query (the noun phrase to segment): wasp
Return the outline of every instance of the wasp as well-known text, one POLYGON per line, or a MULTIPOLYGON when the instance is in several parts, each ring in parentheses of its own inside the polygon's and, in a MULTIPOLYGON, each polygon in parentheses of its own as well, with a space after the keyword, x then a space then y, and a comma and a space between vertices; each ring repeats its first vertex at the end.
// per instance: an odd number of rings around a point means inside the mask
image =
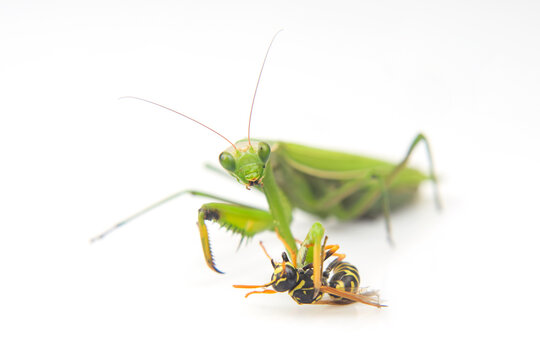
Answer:
POLYGON ((282 262, 276 263, 268 254, 261 242, 260 244, 264 252, 269 259, 273 268, 273 274, 269 283, 262 285, 232 285, 236 288, 252 289, 257 288, 266 288, 262 290, 255 290, 244 295, 247 297, 253 294, 272 294, 280 292, 287 292, 297 304, 322 304, 343 305, 358 302, 377 307, 386 307, 380 303, 378 291, 370 291, 360 288, 360 278, 358 270, 354 265, 343 261, 346 255, 337 253, 339 245, 326 245, 328 237, 324 236, 324 241, 321 246, 321 240, 324 234, 324 229, 320 223, 315 223, 312 227, 305 240, 301 244, 296 263, 289 259, 286 252, 282 252, 282 262), (332 256, 336 257, 323 271, 323 263, 332 256), (329 295, 330 299, 322 299, 325 293, 329 295), (274 289, 265 289, 271 286, 274 289))

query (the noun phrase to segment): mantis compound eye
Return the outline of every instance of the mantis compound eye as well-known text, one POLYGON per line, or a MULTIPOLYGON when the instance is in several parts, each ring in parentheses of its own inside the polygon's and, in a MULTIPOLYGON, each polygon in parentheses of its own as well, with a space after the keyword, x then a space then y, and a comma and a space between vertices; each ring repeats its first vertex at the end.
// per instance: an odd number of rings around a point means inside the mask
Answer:
POLYGON ((270 155, 271 150, 269 145, 268 144, 264 142, 260 142, 259 145, 258 151, 258 155, 262 162, 265 163, 266 163, 270 155))
POLYGON ((232 172, 235 171, 236 167, 236 163, 235 159, 232 154, 231 154, 227 152, 222 152, 219 157, 219 161, 223 168, 227 170, 232 172))
POLYGON ((272 278, 272 286, 276 291, 281 292, 289 291, 295 287, 299 280, 299 276, 297 271, 294 267, 287 263, 283 263, 276 266, 273 273, 272 278))

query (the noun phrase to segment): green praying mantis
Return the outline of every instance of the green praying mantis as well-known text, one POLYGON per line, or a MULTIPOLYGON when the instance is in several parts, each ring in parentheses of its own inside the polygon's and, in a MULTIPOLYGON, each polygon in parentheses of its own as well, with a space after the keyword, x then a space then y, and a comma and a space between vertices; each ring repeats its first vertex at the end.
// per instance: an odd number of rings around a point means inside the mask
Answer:
POLYGON ((423 134, 418 134, 410 145, 404 158, 396 164, 368 157, 280 141, 265 141, 252 139, 250 135, 251 118, 257 91, 270 48, 279 31, 273 37, 265 55, 254 92, 249 119, 247 138, 234 143, 216 131, 189 116, 155 102, 135 97, 128 97, 146 102, 176 113, 212 131, 227 141, 231 145, 219 155, 219 161, 224 170, 248 189, 255 188, 264 194, 268 204, 268 210, 259 209, 209 193, 193 190, 180 191, 145 208, 113 226, 90 241, 98 240, 138 217, 184 194, 206 197, 218 201, 204 204, 199 209, 197 223, 206 264, 216 272, 223 273, 216 267, 211 249, 206 222, 212 221, 248 239, 264 231, 275 231, 295 265, 298 252, 297 242, 291 231, 292 211, 297 208, 324 218, 333 216, 341 220, 347 220, 384 215, 388 237, 391 241, 390 210, 400 207, 412 201, 421 183, 428 180, 433 181, 436 205, 441 208, 429 142, 423 134), (429 174, 425 173, 407 166, 410 156, 421 141, 425 144, 429 163, 429 174))

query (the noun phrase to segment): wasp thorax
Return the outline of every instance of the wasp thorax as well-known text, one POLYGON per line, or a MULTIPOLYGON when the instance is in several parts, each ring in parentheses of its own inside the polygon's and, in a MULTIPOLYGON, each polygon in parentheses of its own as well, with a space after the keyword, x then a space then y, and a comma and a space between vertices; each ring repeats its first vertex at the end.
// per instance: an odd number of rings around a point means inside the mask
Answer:
POLYGON ((282 292, 289 291, 295 287, 299 280, 299 275, 296 269, 291 265, 287 263, 278 265, 274 268, 274 272, 272 276, 273 287, 275 291, 282 292))

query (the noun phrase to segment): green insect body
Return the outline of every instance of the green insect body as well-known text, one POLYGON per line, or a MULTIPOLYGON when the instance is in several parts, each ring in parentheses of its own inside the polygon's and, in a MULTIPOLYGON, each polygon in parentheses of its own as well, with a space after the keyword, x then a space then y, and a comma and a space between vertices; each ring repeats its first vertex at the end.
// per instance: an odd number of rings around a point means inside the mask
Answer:
MULTIPOLYGON (((395 164, 371 158, 340 152, 324 150, 297 144, 277 142, 272 155, 275 177, 289 199, 294 206, 323 218, 334 216, 343 220, 348 220, 360 217, 374 217, 383 213, 383 206, 381 197, 376 195, 380 193, 380 185, 377 178, 387 178, 397 168, 395 164)), ((418 170, 405 168, 394 175, 394 179, 387 179, 387 187, 391 209, 396 209, 412 200, 421 182, 431 178, 418 170)))
MULTIPOLYGON (((420 141, 424 141, 430 154, 426 138, 420 133, 411 145, 404 160, 397 165, 371 158, 315 148, 291 143, 253 140, 249 141, 241 140, 220 155, 220 162, 225 170, 247 188, 254 187, 265 194, 269 208, 268 217, 259 216, 249 220, 241 219, 237 222, 225 222, 220 218, 220 224, 247 237, 255 236, 256 230, 243 228, 241 223, 257 223, 260 230, 275 230, 294 262, 297 246, 290 228, 293 208, 298 208, 323 218, 334 216, 343 221, 363 217, 371 217, 384 213, 389 232, 389 211, 409 203, 414 197, 421 182, 428 180, 436 181, 433 171, 428 175, 406 166, 411 153, 420 141), (248 156, 253 161, 245 161, 248 156)), ((208 237, 201 232, 201 238, 207 261, 212 258, 208 237)), ((228 209, 244 209, 246 217, 250 217, 250 212, 261 214, 259 210, 235 204, 228 209)), ((213 221, 217 218, 213 215, 203 218, 199 217, 199 226, 201 227, 200 219, 213 221)), ((224 217, 227 211, 222 211, 224 217)))
POLYGON ((220 154, 219 159, 222 166, 229 174, 248 189, 255 188, 264 193, 268 204, 268 211, 245 205, 216 195, 194 190, 180 191, 136 213, 93 239, 97 240, 141 215, 184 194, 207 197, 219 201, 205 204, 200 208, 197 222, 206 263, 214 271, 222 273, 215 265, 205 221, 212 221, 245 238, 250 238, 264 231, 275 231, 294 263, 297 255, 296 241, 290 229, 293 209, 298 208, 323 218, 333 216, 344 221, 364 217, 372 217, 383 214, 387 225, 387 233, 390 234, 390 211, 412 201, 421 182, 428 180, 434 182, 435 196, 438 205, 438 195, 429 146, 425 136, 419 133, 411 144, 404 159, 400 163, 395 164, 367 157, 326 150, 290 143, 273 141, 241 140, 220 154), (422 140, 426 145, 430 167, 429 175, 408 167, 407 163, 413 151, 422 140))
POLYGON ((348 304, 359 302, 372 306, 381 307, 386 306, 380 304, 377 291, 364 291, 359 287, 360 277, 357 268, 351 264, 343 261, 345 255, 335 253, 340 248, 336 245, 326 246, 327 237, 321 242, 324 233, 324 229, 321 224, 317 222, 313 226, 302 244, 298 253, 298 262, 295 266, 289 259, 285 251, 282 255, 283 262, 275 264, 274 259, 270 259, 273 270, 271 281, 263 285, 234 285, 234 287, 246 289, 265 288, 264 290, 257 290, 247 293, 246 297, 255 294, 272 294, 286 291, 297 304, 348 304), (338 257, 323 271, 323 262, 333 255, 338 257), (325 293, 330 295, 331 300, 322 300, 325 293))

